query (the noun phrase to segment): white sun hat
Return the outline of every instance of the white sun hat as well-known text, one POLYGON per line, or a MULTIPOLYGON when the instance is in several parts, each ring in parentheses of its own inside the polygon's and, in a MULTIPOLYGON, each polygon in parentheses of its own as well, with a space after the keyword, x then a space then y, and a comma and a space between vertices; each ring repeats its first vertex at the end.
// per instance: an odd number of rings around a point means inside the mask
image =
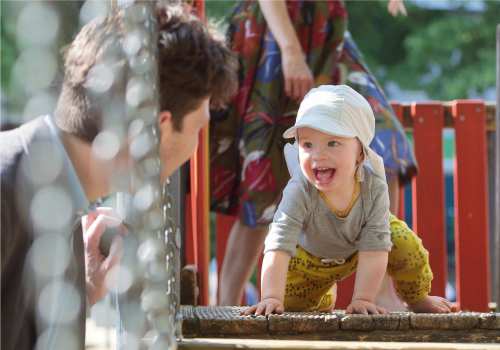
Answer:
POLYGON ((375 118, 371 107, 365 98, 347 85, 323 85, 316 88, 311 89, 306 95, 300 105, 297 115, 295 125, 285 131, 283 135, 284 138, 296 138, 298 128, 306 127, 314 129, 331 135, 343 137, 357 137, 363 146, 365 157, 369 162, 375 174, 385 180, 385 173, 383 159, 374 151, 369 146, 374 136, 375 130, 375 118))

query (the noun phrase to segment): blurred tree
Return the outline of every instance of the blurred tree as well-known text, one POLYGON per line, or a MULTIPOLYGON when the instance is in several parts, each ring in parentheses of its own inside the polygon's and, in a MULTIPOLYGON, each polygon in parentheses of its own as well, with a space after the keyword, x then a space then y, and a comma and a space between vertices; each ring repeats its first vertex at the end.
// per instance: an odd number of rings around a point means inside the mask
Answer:
POLYGON ((408 17, 393 18, 387 13, 387 1, 348 1, 349 19, 349 29, 371 68, 383 84, 391 80, 404 89, 425 91, 430 98, 446 100, 479 96, 487 89, 495 87, 495 28, 499 21, 500 1, 483 1, 484 10, 479 11, 466 10, 467 2, 457 1, 449 4, 454 8, 433 10, 416 6, 413 2, 407 1, 408 17))
MULTIPOLYGON (((2 116, 3 122, 11 121, 19 123, 22 116, 25 105, 30 95, 23 86, 24 82, 20 81, 14 81, 13 69, 20 55, 23 48, 17 41, 18 32, 20 28, 18 19, 25 7, 34 3, 29 1, 2 0, 0 2, 1 56, 1 70, 2 116)), ((58 18, 59 24, 59 28, 57 36, 53 43, 50 47, 58 61, 59 71, 47 92, 57 93, 62 75, 62 58, 61 49, 70 42, 77 31, 80 24, 79 19, 80 9, 84 2, 83 0, 66 1, 48 0, 42 2, 54 10, 58 18)))
POLYGON ((223 21, 227 20, 227 17, 231 15, 233 7, 237 4, 238 0, 205 0, 206 8, 206 13, 208 17, 217 21, 223 20, 223 21))

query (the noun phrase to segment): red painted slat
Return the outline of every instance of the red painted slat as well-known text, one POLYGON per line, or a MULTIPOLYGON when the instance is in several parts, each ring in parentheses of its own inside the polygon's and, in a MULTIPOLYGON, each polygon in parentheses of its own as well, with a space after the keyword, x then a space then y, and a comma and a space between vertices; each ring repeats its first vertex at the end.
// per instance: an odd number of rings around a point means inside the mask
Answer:
POLYGON ((220 287, 220 274, 227 244, 230 232, 233 225, 237 218, 236 216, 232 216, 220 214, 216 214, 216 255, 217 265, 218 287, 218 291, 220 287))
POLYGON ((261 287, 262 265, 264 255, 262 254, 260 254, 257 264, 256 269, 256 288, 258 292, 259 300, 260 300, 261 291, 261 287))
POLYGON ((193 7, 198 17, 204 20, 205 20, 205 0, 193 0, 193 7))
POLYGON ((192 264, 197 265, 197 240, 195 239, 193 227, 193 213, 191 208, 192 204, 191 195, 189 192, 185 197, 185 228, 186 232, 185 247, 185 261, 186 265, 192 264))
POLYGON ((447 278, 447 264, 446 235, 444 217, 444 189, 442 133, 444 122, 444 109, 441 103, 412 103, 411 108, 411 113, 414 123, 415 154, 419 165, 419 174, 412 180, 413 192, 413 228, 422 240, 424 245, 430 254, 430 263, 434 276, 431 293, 435 295, 445 296, 445 289, 447 278))
MULTIPOLYGON (((406 220, 405 209, 405 200, 404 187, 400 185, 399 195, 399 199, 398 212, 396 213, 392 213, 402 220, 406 220)), ((391 105, 394 111, 396 116, 401 123, 402 125, 403 123, 403 106, 399 103, 395 102, 391 102, 391 105)))
POLYGON ((488 307, 490 288, 489 284, 488 231, 487 157, 486 134, 486 115, 483 101, 458 101, 453 102, 452 113, 455 122, 456 152, 455 179, 455 236, 457 299, 461 307, 466 310, 487 311, 488 307))
POLYGON ((338 293, 335 308, 338 309, 344 309, 351 303, 354 288, 355 274, 343 280, 338 284, 337 293, 338 293))
MULTIPOLYGON (((190 183, 191 187, 190 200, 191 210, 188 215, 191 214, 191 231, 187 231, 187 240, 192 239, 193 243, 194 251, 196 255, 195 259, 198 271, 199 295, 199 305, 208 305, 208 279, 209 257, 209 197, 209 183, 208 179, 209 165, 208 126, 201 130, 199 137, 199 143, 196 152, 190 160, 190 183)), ((193 10, 198 17, 205 20, 205 4, 204 0, 194 0, 193 5, 193 10)))
POLYGON ((191 190, 192 224, 193 234, 190 236, 196 238, 197 256, 198 279, 200 291, 200 296, 199 305, 208 305, 208 277, 209 255, 209 228, 208 169, 208 127, 201 130, 199 138, 199 144, 196 153, 191 159, 190 163, 191 167, 191 190))

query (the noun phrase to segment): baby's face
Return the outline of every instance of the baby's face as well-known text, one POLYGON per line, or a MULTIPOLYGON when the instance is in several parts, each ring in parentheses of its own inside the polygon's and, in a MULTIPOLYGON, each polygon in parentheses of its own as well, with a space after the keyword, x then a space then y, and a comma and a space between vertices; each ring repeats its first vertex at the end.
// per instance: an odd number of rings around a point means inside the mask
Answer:
POLYGON ((310 183, 314 185, 318 190, 324 193, 334 192, 338 193, 344 188, 351 188, 348 184, 352 184, 355 174, 357 164, 362 158, 361 146, 359 141, 355 138, 349 138, 334 136, 309 128, 298 128, 299 158, 301 169, 303 173, 310 183))

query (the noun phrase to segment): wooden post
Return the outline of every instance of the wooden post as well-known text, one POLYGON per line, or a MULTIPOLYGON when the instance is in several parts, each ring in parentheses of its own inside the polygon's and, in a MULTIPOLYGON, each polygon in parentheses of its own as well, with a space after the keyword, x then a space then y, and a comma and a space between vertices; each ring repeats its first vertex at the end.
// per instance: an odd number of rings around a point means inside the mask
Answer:
POLYGON ((419 174, 413 180, 413 229, 422 240, 424 245, 430 253, 429 261, 434 275, 431 293, 435 295, 445 296, 445 290, 447 279, 447 264, 446 235, 444 215, 444 190, 442 134, 444 123, 444 106, 440 103, 413 103, 410 108, 414 126, 415 153, 419 167, 419 174))
MULTIPOLYGON (((199 137, 199 143, 195 155, 191 158, 190 163, 191 205, 192 231, 189 236, 197 241, 194 245, 197 256, 195 258, 197 265, 199 280, 200 296, 199 305, 208 305, 208 299, 209 250, 210 225, 209 220, 210 209, 209 206, 209 155, 208 126, 201 130, 199 137)), ((194 9, 199 18, 204 19, 205 11, 204 0, 194 0, 194 9)))
POLYGON ((209 198, 208 161, 208 126, 200 131, 198 148, 191 161, 191 208, 193 237, 196 237, 196 251, 197 255, 196 259, 199 276, 199 280, 200 296, 199 305, 208 305, 208 278, 209 256, 209 198))
MULTIPOLYGON (((402 220, 406 220, 405 209, 405 190, 404 186, 400 185, 399 194, 399 198, 398 213, 392 213, 398 217, 398 218, 402 220)), ((392 102, 391 105, 394 111, 396 116, 401 123, 402 126, 403 124, 403 114, 404 112, 403 107, 404 106, 399 103, 395 102, 392 102)))
POLYGON ((486 120, 486 115, 484 103, 478 100, 461 100, 453 102, 452 113, 455 123, 456 148, 455 185, 455 238, 457 300, 463 310, 488 311, 490 288, 488 236, 487 175, 486 120))
POLYGON ((216 250, 217 272, 218 279, 217 298, 219 302, 221 275, 221 270, 225 254, 228 239, 232 228, 237 218, 236 216, 220 214, 218 213, 216 216, 216 250))
POLYGON ((495 221, 495 260, 496 262, 494 270, 496 274, 495 278, 496 282, 495 294, 496 308, 497 312, 500 312, 500 150, 500 76, 500 25, 497 26, 496 41, 496 131, 495 135, 496 141, 496 155, 495 178, 495 215, 494 213, 495 221))

